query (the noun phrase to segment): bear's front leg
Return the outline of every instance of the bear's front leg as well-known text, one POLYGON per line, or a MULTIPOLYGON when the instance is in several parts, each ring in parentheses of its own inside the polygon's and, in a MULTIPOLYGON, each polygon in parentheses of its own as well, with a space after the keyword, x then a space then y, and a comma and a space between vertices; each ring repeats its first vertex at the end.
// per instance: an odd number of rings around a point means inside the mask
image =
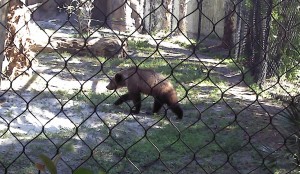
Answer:
POLYGON ((120 96, 120 98, 114 102, 114 105, 119 105, 126 101, 130 100, 129 94, 127 93, 125 94, 120 96))

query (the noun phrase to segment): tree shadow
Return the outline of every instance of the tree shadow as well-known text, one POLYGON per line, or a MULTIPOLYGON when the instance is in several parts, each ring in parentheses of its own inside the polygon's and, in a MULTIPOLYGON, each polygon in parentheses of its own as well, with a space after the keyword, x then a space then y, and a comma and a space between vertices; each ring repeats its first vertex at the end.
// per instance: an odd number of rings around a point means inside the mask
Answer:
MULTIPOLYGON (((209 155, 216 157, 224 155, 231 156, 238 154, 235 159, 241 158, 245 154, 258 150, 264 145, 278 150, 283 148, 284 140, 279 128, 272 120, 277 119, 283 108, 273 101, 264 99, 246 84, 242 72, 231 75, 235 72, 229 69, 217 60, 207 56, 198 55, 189 50, 168 48, 161 48, 165 51, 164 58, 171 61, 179 59, 179 62, 186 62, 185 66, 176 66, 173 76, 181 77, 183 86, 187 88, 186 94, 182 95, 182 104, 185 114, 182 121, 176 121, 166 106, 159 114, 154 116, 146 114, 154 100, 148 97, 143 101, 144 105, 142 114, 134 115, 130 114, 131 103, 127 103, 120 107, 113 107, 112 103, 117 99, 119 95, 112 95, 113 92, 106 92, 105 85, 109 80, 110 73, 119 70, 123 60, 115 62, 114 67, 109 67, 109 63, 105 64, 106 60, 100 61, 96 58, 81 57, 72 59, 56 58, 49 56, 42 57, 39 65, 33 68, 34 75, 25 82, 18 78, 11 83, 7 83, 0 96, 7 97, 7 101, 1 105, 0 114, 0 156, 6 156, 6 162, 0 160, 0 170, 4 171, 5 167, 12 171, 19 171, 20 166, 34 171, 34 162, 38 161, 38 155, 42 153, 52 157, 60 151, 64 151, 68 143, 74 144, 75 152, 66 152, 59 164, 61 173, 69 173, 78 167, 86 165, 93 168, 104 168, 109 171, 116 166, 127 169, 121 161, 128 157, 128 150, 143 139, 148 141, 148 132, 152 130, 160 130, 157 136, 162 135, 169 125, 179 137, 180 142, 187 143, 191 142, 182 140, 185 133, 190 133, 195 136, 205 137, 205 133, 213 135, 199 140, 199 144, 189 145, 196 148, 195 153, 201 152, 205 147, 210 148, 205 157, 210 160, 209 155), (194 72, 185 69, 195 64, 199 69, 194 70, 195 74, 202 73, 187 80, 187 76, 194 72), (205 79, 211 83, 202 85, 205 79), (221 84, 225 82, 229 82, 223 88, 221 84), (239 145, 231 147, 235 142, 239 145), (235 137, 239 140, 234 142, 235 137)), ((167 74, 173 70, 166 70, 165 64, 154 67, 162 73, 167 74)), ((190 160, 203 160, 202 156, 197 155, 190 160)), ((137 53, 132 53, 132 59, 144 59, 143 57, 137 58, 137 53)), ((256 159, 246 158, 244 162, 256 159)), ((157 148, 153 143, 150 147, 157 148)), ((184 156, 179 159, 188 158, 184 156)), ((146 168, 147 164, 142 164, 146 168)))

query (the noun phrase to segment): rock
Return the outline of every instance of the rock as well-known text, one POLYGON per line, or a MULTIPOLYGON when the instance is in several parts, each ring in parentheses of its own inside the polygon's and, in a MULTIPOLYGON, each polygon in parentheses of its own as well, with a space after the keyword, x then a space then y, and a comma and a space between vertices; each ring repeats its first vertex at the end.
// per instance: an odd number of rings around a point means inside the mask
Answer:
POLYGON ((117 57, 121 58, 126 57, 125 50, 126 52, 127 46, 127 42, 123 42, 119 39, 114 37, 100 38, 91 38, 87 40, 85 45, 85 40, 80 38, 71 38, 57 37, 53 37, 55 38, 51 38, 51 47, 49 44, 45 46, 45 44, 41 43, 36 43, 32 45, 31 45, 30 49, 35 52, 41 52, 39 51, 50 52, 54 52, 54 50, 60 52, 67 52, 73 54, 86 55, 101 56, 110 58, 111 57, 117 57))
POLYGON ((2 96, 0 96, 0 104, 3 104, 6 100, 6 98, 2 96))
POLYGON ((94 55, 97 55, 107 57, 111 57, 115 56, 121 58, 126 57, 126 53, 125 53, 127 49, 127 42, 123 42, 123 44, 119 39, 115 38, 93 38, 95 39, 90 39, 87 44, 89 49, 91 50, 94 55))

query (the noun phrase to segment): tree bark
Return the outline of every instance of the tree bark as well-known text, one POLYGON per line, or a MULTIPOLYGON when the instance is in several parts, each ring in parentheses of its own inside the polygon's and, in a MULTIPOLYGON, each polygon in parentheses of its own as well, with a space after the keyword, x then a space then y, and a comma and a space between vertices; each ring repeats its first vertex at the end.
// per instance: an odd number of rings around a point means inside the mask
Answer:
POLYGON ((186 31, 187 33, 186 28, 187 30, 186 23, 187 7, 186 2, 187 4, 186 0, 178 0, 180 1, 179 14, 179 18, 178 25, 179 29, 177 30, 179 35, 181 33, 185 35, 186 35, 186 31))
POLYGON ((8 65, 5 72, 6 76, 11 79, 15 78, 21 74, 28 74, 30 65, 31 67, 31 60, 34 56, 32 51, 31 53, 29 46, 33 44, 30 34, 31 33, 30 28, 31 16, 32 14, 30 9, 24 5, 20 1, 14 0, 10 0, 7 18, 7 27, 9 31, 5 44, 6 49, 5 54, 8 60, 8 65))
POLYGON ((0 35, 0 87, 1 89, 1 84, 2 68, 4 57, 4 52, 5 48, 4 48, 7 31, 6 27, 7 25, 7 12, 9 4, 9 1, 5 0, 0 0, 0 32, 1 30, 0 35))
POLYGON ((231 49, 233 46, 233 34, 235 29, 234 26, 234 12, 229 3, 228 1, 227 4, 227 8, 225 14, 226 16, 224 22, 224 29, 222 41, 221 47, 227 49, 231 49))
POLYGON ((162 29, 164 29, 168 32, 172 31, 171 30, 170 28, 171 26, 171 19, 172 5, 171 1, 172 2, 171 0, 167 0, 163 2, 163 5, 166 10, 164 10, 164 12, 162 20, 163 20, 162 23, 162 29))
POLYGON ((198 10, 199 12, 198 25, 197 38, 197 42, 201 41, 200 40, 201 32, 202 18, 202 12, 203 14, 202 10, 203 4, 203 0, 198 0, 198 10))

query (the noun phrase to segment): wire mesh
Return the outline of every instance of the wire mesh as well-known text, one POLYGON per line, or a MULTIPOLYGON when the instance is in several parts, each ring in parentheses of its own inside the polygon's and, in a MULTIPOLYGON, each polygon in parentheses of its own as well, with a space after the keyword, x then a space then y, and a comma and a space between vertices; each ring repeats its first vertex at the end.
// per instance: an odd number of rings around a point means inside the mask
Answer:
MULTIPOLYGON (((106 1, 102 0, 42 1, 20 1, 11 0, 0 2, 1 31, 7 36, 0 36, 2 64, 0 100, 0 173, 42 173, 46 170, 52 171, 46 158, 55 162, 57 173, 72 173, 80 169, 110 173, 299 173, 299 135, 299 38, 299 1, 255 0, 228 0, 224 1, 186 0, 161 1, 125 0, 106 1), (116 73, 130 67, 147 68, 155 71, 153 78, 163 74, 163 81, 170 81, 176 90, 179 104, 183 111, 183 118, 179 121, 168 105, 164 105, 158 114, 151 113, 153 102, 161 96, 141 95, 141 111, 137 114, 131 113, 135 106, 129 100, 118 106, 114 106, 114 102, 127 92, 126 88, 109 91, 105 87, 114 77, 116 73)), ((138 88, 146 81, 142 79, 133 82, 127 77, 128 88, 138 88)))

